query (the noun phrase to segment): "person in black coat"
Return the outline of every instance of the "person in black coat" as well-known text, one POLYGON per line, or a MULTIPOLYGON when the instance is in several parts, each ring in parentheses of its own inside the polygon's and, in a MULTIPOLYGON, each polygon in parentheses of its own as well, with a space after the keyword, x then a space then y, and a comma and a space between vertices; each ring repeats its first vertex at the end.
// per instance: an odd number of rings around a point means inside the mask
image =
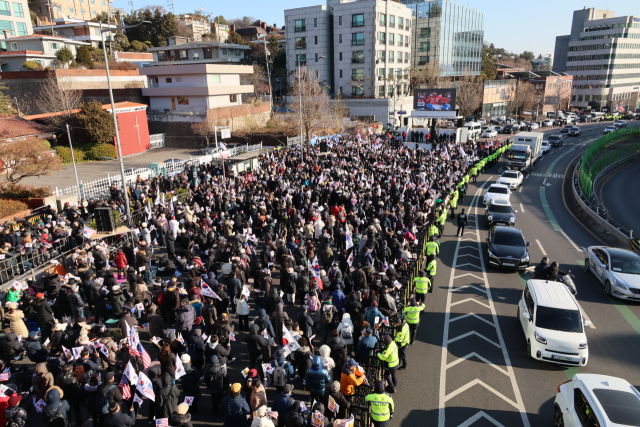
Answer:
POLYGON ((172 413, 176 411, 178 404, 178 397, 180 392, 176 384, 172 384, 172 377, 167 373, 165 373, 162 378, 163 386, 159 393, 156 396, 156 404, 157 418, 168 418, 172 413))
POLYGON ((134 411, 134 405, 132 405, 128 413, 120 411, 120 406, 117 402, 112 402, 109 406, 109 414, 105 417, 104 422, 104 427, 121 427, 134 426, 136 421, 136 415, 134 411))
POLYGON ((170 232, 166 234, 166 243, 167 253, 169 258, 175 258, 175 242, 176 240, 172 233, 170 232))
POLYGON ((250 332, 246 339, 250 358, 250 369, 257 368, 260 379, 265 377, 262 367, 262 363, 266 349, 273 344, 273 338, 265 339, 260 333, 260 326, 254 323, 250 327, 250 332))
POLYGON ((289 411, 285 417, 285 427, 302 427, 305 425, 303 415, 302 417, 300 402, 296 400, 291 406, 289 411))
POLYGON ((339 357, 340 351, 347 348, 347 346, 344 340, 340 335, 339 331, 335 328, 332 333, 332 337, 328 340, 327 344, 331 350, 331 356, 335 361, 339 357))
POLYGON ((192 365, 190 356, 187 354, 182 354, 181 359, 186 374, 180 378, 183 388, 183 395, 194 397, 193 403, 189 409, 189 413, 196 413, 198 410, 198 403, 201 397, 200 384, 200 371, 192 365))
POLYGON ((313 328, 315 324, 308 311, 308 306, 303 304, 301 312, 298 315, 297 320, 300 327, 300 330, 307 339, 310 339, 313 334, 313 328))

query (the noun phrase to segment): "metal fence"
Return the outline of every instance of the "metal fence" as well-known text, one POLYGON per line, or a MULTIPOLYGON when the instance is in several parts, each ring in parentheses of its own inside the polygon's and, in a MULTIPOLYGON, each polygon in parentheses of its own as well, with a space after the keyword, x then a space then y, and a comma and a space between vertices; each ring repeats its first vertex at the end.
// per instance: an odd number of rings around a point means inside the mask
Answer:
POLYGON ((150 135, 150 149, 162 148, 165 147, 165 135, 166 134, 162 133, 160 134, 156 134, 150 135))
MULTIPOLYGON (((109 189, 112 183, 121 188, 122 184, 122 180, 120 175, 109 175, 105 178, 85 183, 81 181, 79 186, 71 186, 64 188, 56 188, 52 191, 52 195, 59 196, 76 196, 80 199, 84 199, 102 197, 106 197, 110 194, 109 189)), ((188 160, 168 162, 164 164, 167 175, 173 175, 183 171, 185 164, 190 164, 197 165, 210 162, 215 159, 220 159, 221 153, 214 153, 214 154, 192 157, 188 160)), ((145 180, 155 177, 154 171, 148 167, 134 169, 129 169, 125 171, 125 178, 127 185, 136 182, 138 176, 145 180)), ((262 150, 262 143, 259 144, 240 146, 223 151, 222 154, 225 158, 232 157, 245 152, 262 150)))
POLYGON ((601 153, 610 145, 616 142, 640 135, 640 126, 635 127, 623 128, 607 134, 594 142, 586 151, 583 157, 580 169, 579 180, 580 188, 586 199, 591 203, 593 195, 593 183, 597 175, 605 168, 627 157, 637 154, 640 148, 640 144, 635 144, 631 146, 621 148, 605 155, 601 153))

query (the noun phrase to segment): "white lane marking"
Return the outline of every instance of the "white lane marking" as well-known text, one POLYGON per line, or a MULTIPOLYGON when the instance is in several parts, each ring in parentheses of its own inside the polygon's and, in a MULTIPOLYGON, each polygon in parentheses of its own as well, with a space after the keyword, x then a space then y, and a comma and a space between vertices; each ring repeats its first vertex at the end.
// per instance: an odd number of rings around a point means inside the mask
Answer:
POLYGON ((521 185, 518 191, 519 192, 521 193, 523 188, 521 185))
POLYGON ((531 175, 529 172, 525 178, 524 177, 525 180, 529 178, 531 175))
MULTIPOLYGON (((514 407, 520 413, 524 427, 530 427, 527 413, 522 399, 514 372, 501 331, 492 297, 482 254, 482 249, 479 229, 476 225, 476 247, 479 258, 482 280, 486 294, 487 303, 484 303, 475 298, 468 298, 461 301, 451 302, 455 291, 454 282, 456 278, 456 267, 462 240, 457 240, 451 271, 446 306, 442 348, 439 393, 439 406, 438 427, 446 427, 445 414, 446 402, 458 395, 472 388, 476 385, 480 385, 514 407), (448 347, 449 343, 460 340, 473 335, 484 339, 502 350, 506 370, 504 374, 509 377, 515 399, 514 401, 489 386, 477 378, 449 394, 446 393, 446 387, 447 371, 449 367, 447 360, 449 352, 448 347), (492 316, 492 325, 496 331, 498 342, 493 341, 474 331, 469 332, 452 339, 449 338, 449 327, 451 322, 461 318, 458 316, 451 320, 451 307, 467 302, 473 302, 490 309, 492 316)), ((481 418, 485 418, 496 426, 503 426, 481 410, 459 426, 470 426, 481 418)), ((476 192, 471 202, 474 210, 474 217, 478 216, 477 200, 482 188, 481 186, 476 192)))
POLYGON ((487 364, 493 367, 499 371, 508 376, 508 372, 502 368, 497 365, 493 364, 492 362, 475 352, 472 352, 462 357, 455 361, 448 364, 446 368, 450 368, 462 362, 471 358, 471 357, 475 357, 481 360, 487 364))
POLYGON ((565 238, 569 241, 576 251, 581 252, 583 252, 569 237, 565 232, 561 230, 560 232, 562 233, 565 238))
POLYGON ((521 212, 523 212, 524 214, 525 211, 522 203, 520 203, 521 212))
POLYGON ((545 250, 543 248, 539 240, 537 238, 536 241, 543 255, 543 256, 547 256, 547 254, 545 250))

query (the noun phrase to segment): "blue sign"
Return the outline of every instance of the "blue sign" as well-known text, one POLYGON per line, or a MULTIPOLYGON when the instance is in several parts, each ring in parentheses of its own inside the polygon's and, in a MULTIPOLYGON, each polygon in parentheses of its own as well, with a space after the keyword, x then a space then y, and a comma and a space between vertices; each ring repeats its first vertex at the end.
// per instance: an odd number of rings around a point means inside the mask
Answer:
POLYGON ((405 115, 408 113, 405 111, 398 111, 397 113, 400 115, 405 115))

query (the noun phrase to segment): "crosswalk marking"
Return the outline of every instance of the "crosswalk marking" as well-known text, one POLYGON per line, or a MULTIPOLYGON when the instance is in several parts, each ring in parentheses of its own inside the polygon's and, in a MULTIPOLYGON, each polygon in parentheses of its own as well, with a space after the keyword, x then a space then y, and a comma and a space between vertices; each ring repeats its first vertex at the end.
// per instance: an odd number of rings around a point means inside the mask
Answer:
POLYGON ((533 172, 529 175, 536 177, 553 178, 560 179, 564 178, 564 174, 554 174, 548 173, 546 174, 533 172))

